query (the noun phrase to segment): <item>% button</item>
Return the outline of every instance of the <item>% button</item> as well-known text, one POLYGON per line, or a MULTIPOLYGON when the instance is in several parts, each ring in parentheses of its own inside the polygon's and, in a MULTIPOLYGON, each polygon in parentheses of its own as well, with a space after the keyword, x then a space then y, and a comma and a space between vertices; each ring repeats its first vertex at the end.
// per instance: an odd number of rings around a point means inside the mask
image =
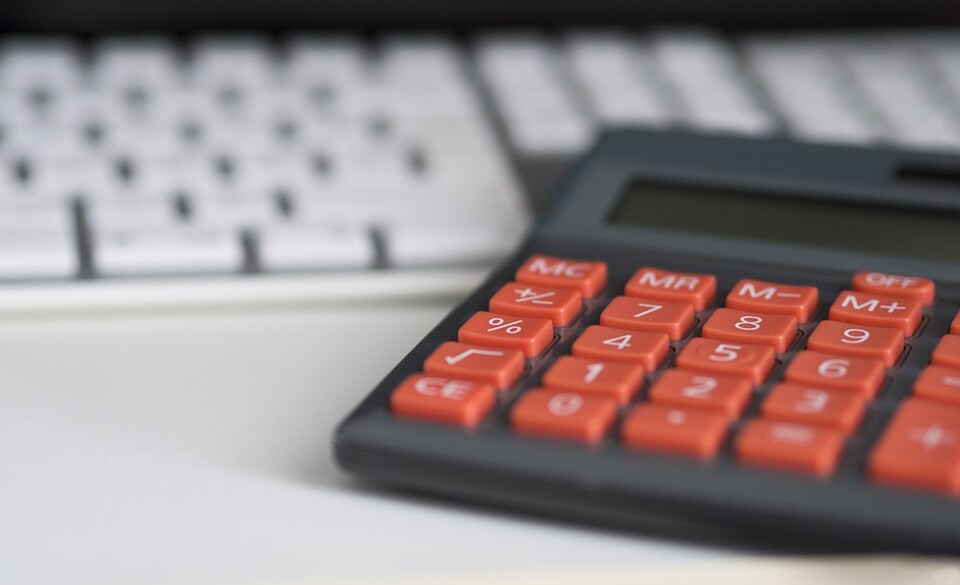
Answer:
POLYGON ((522 351, 526 357, 533 357, 543 352, 553 339, 553 329, 552 322, 546 319, 532 318, 519 319, 512 316, 483 311, 473 315, 459 330, 458 337, 459 342, 489 347, 517 349, 522 351))

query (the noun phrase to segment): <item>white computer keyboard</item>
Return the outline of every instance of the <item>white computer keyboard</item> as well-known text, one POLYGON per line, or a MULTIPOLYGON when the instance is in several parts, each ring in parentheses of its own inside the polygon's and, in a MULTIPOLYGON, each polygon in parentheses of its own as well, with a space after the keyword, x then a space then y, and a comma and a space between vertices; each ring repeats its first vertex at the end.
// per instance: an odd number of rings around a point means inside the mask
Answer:
POLYGON ((0 283, 0 308, 207 302, 323 297, 346 300, 425 292, 451 292, 471 286, 479 270, 509 252, 522 236, 531 213, 516 174, 544 159, 568 161, 588 147, 601 127, 625 124, 759 135, 782 134, 806 140, 960 151, 960 32, 722 36, 701 30, 484 34, 462 42, 419 35, 368 40, 346 36, 144 38, 78 40, 9 38, 0 42, 0 283))

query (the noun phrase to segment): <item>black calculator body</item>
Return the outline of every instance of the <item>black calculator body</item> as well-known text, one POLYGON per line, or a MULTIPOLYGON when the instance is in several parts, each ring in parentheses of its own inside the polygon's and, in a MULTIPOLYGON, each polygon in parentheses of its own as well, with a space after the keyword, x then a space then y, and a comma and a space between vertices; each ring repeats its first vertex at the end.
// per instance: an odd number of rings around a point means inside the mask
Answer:
POLYGON ((725 534, 818 545, 958 553, 960 544, 960 159, 876 149, 817 146, 781 141, 628 130, 606 134, 559 192, 521 249, 423 339, 360 404, 335 432, 335 456, 343 469, 375 481, 427 493, 609 526, 695 536, 725 534))

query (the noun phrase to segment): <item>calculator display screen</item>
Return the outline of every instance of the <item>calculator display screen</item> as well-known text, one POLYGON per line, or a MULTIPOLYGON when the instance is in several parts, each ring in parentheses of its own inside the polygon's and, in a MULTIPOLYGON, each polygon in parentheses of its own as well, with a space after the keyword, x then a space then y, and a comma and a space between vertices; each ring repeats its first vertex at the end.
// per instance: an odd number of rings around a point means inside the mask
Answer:
POLYGON ((932 210, 818 198, 795 197, 788 195, 664 184, 636 183, 630 187, 608 220, 615 225, 644 227, 696 235, 724 236, 743 240, 806 245, 861 252, 955 262, 960 260, 960 213, 941 210, 932 210))

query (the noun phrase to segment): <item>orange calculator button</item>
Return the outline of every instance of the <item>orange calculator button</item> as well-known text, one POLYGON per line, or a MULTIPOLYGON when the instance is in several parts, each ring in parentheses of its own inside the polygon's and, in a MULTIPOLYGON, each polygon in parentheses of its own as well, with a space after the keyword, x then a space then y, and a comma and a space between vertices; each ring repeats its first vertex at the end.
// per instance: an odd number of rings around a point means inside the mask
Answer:
POLYGON ((862 418, 866 402, 864 397, 854 393, 813 388, 798 384, 786 382, 776 385, 761 405, 761 412, 764 418, 799 423, 833 427, 848 434, 857 426, 862 418))
POLYGON ((702 336, 707 338, 742 343, 748 343, 771 346, 778 354, 786 351, 797 335, 797 318, 787 315, 747 312, 740 310, 725 308, 717 308, 703 326, 702 336))
POLYGON ((579 357, 625 361, 641 364, 648 371, 654 371, 669 353, 669 339, 666 334, 622 329, 595 325, 587 328, 574 343, 572 347, 572 354, 579 357))
POLYGON ((869 476, 876 482, 906 487, 945 492, 960 496, 960 407, 912 398, 903 402, 878 441, 868 459, 869 476))
POLYGON ((716 457, 726 433, 728 420, 724 414, 707 410, 660 404, 642 404, 633 409, 626 417, 621 427, 621 441, 629 448, 659 451, 693 457, 704 460, 716 457))
POLYGON ((816 388, 844 390, 856 393, 868 398, 874 397, 883 381, 884 373, 884 363, 876 359, 840 356, 813 351, 802 351, 796 355, 785 371, 784 376, 787 381, 816 388))
POLYGON ((769 468, 806 473, 821 477, 829 476, 836 467, 843 445, 844 435, 836 430, 804 424, 799 424, 761 418, 747 423, 734 441, 734 451, 737 458, 742 464, 769 468))
POLYGON ((952 322, 950 332, 956 335, 960 335, 960 313, 959 311, 952 322))
POLYGON ((513 349, 497 349, 486 347, 474 346, 456 342, 445 342, 424 361, 424 371, 428 374, 447 376, 454 378, 475 380, 487 382, 500 389, 507 388, 515 382, 524 369, 524 357, 521 351, 513 349))
POLYGON ((930 365, 925 368, 916 379, 913 386, 913 393, 918 397, 947 402, 951 402, 960 405, 960 369, 955 369, 934 365, 930 365))
POLYGON ((707 372, 711 373, 744 376, 756 385, 761 384, 775 364, 775 353, 772 347, 741 343, 734 343, 702 338, 694 338, 677 356, 677 367, 681 369, 707 372))
POLYGON ((496 404, 496 390, 491 384, 474 381, 460 380, 443 376, 436 376, 425 374, 414 374, 409 377, 395 389, 390 398, 391 411, 398 416, 451 424, 467 427, 475 427, 496 404))
POLYGON ((606 286, 607 276, 607 268, 604 262, 590 262, 540 255, 533 255, 518 269, 515 276, 517 281, 530 284, 552 287, 572 288, 578 290, 584 298, 593 298, 606 286))
POLYGON ((643 383, 645 369, 639 364, 607 361, 570 356, 564 356, 557 359, 542 377, 542 386, 552 389, 594 393, 614 398, 622 405, 629 402, 643 383))
POLYGON ((740 415, 751 398, 752 386, 748 378, 737 376, 701 373, 683 370, 671 369, 666 372, 654 383, 649 392, 651 402, 669 405, 703 408, 720 412, 732 419, 740 415))
POLYGON ((843 291, 829 309, 829 320, 872 326, 901 328, 907 336, 913 335, 919 325, 921 319, 922 303, 913 299, 879 295, 850 291, 843 291))
POLYGON ((795 317, 799 323, 807 323, 816 311, 819 299, 818 288, 811 286, 800 286, 779 284, 749 279, 740 279, 726 297, 726 305, 731 308, 759 312, 791 315, 795 317))
POLYGON ((713 301, 716 291, 716 278, 712 275, 667 271, 649 267, 644 267, 637 271, 626 284, 626 296, 648 299, 685 302, 692 304, 697 311, 703 310, 713 301))
POLYGON ((555 327, 563 327, 572 321, 580 312, 582 305, 582 298, 580 292, 573 289, 549 288, 514 282, 510 282, 503 286, 490 300, 489 307, 492 312, 527 317, 543 318, 551 320, 555 327))
POLYGON ((960 335, 945 335, 938 343, 933 353, 931 360, 933 364, 953 368, 960 368, 960 335))
POLYGON ((612 425, 617 415, 618 405, 614 399, 589 393, 533 389, 517 401, 510 413, 510 426, 519 433, 580 441, 593 444, 599 443, 612 425))
POLYGON ((458 340, 463 343, 499 348, 518 349, 529 357, 539 355, 553 340, 553 327, 550 320, 535 318, 522 318, 501 314, 479 311, 459 329, 458 340))
POLYGON ((915 299, 924 305, 932 305, 935 298, 935 283, 930 279, 919 277, 895 275, 877 272, 858 272, 852 278, 852 288, 857 291, 873 294, 915 299))
POLYGON ((666 333, 671 340, 677 340, 683 337, 693 324, 694 320, 694 307, 689 303, 658 300, 645 300, 624 296, 620 296, 615 298, 609 303, 600 316, 600 323, 607 326, 628 329, 666 333))
POLYGON ((902 329, 851 324, 828 320, 820 323, 812 333, 806 345, 809 349, 821 352, 879 359, 888 367, 892 367, 898 360, 904 349, 904 334, 902 329))

